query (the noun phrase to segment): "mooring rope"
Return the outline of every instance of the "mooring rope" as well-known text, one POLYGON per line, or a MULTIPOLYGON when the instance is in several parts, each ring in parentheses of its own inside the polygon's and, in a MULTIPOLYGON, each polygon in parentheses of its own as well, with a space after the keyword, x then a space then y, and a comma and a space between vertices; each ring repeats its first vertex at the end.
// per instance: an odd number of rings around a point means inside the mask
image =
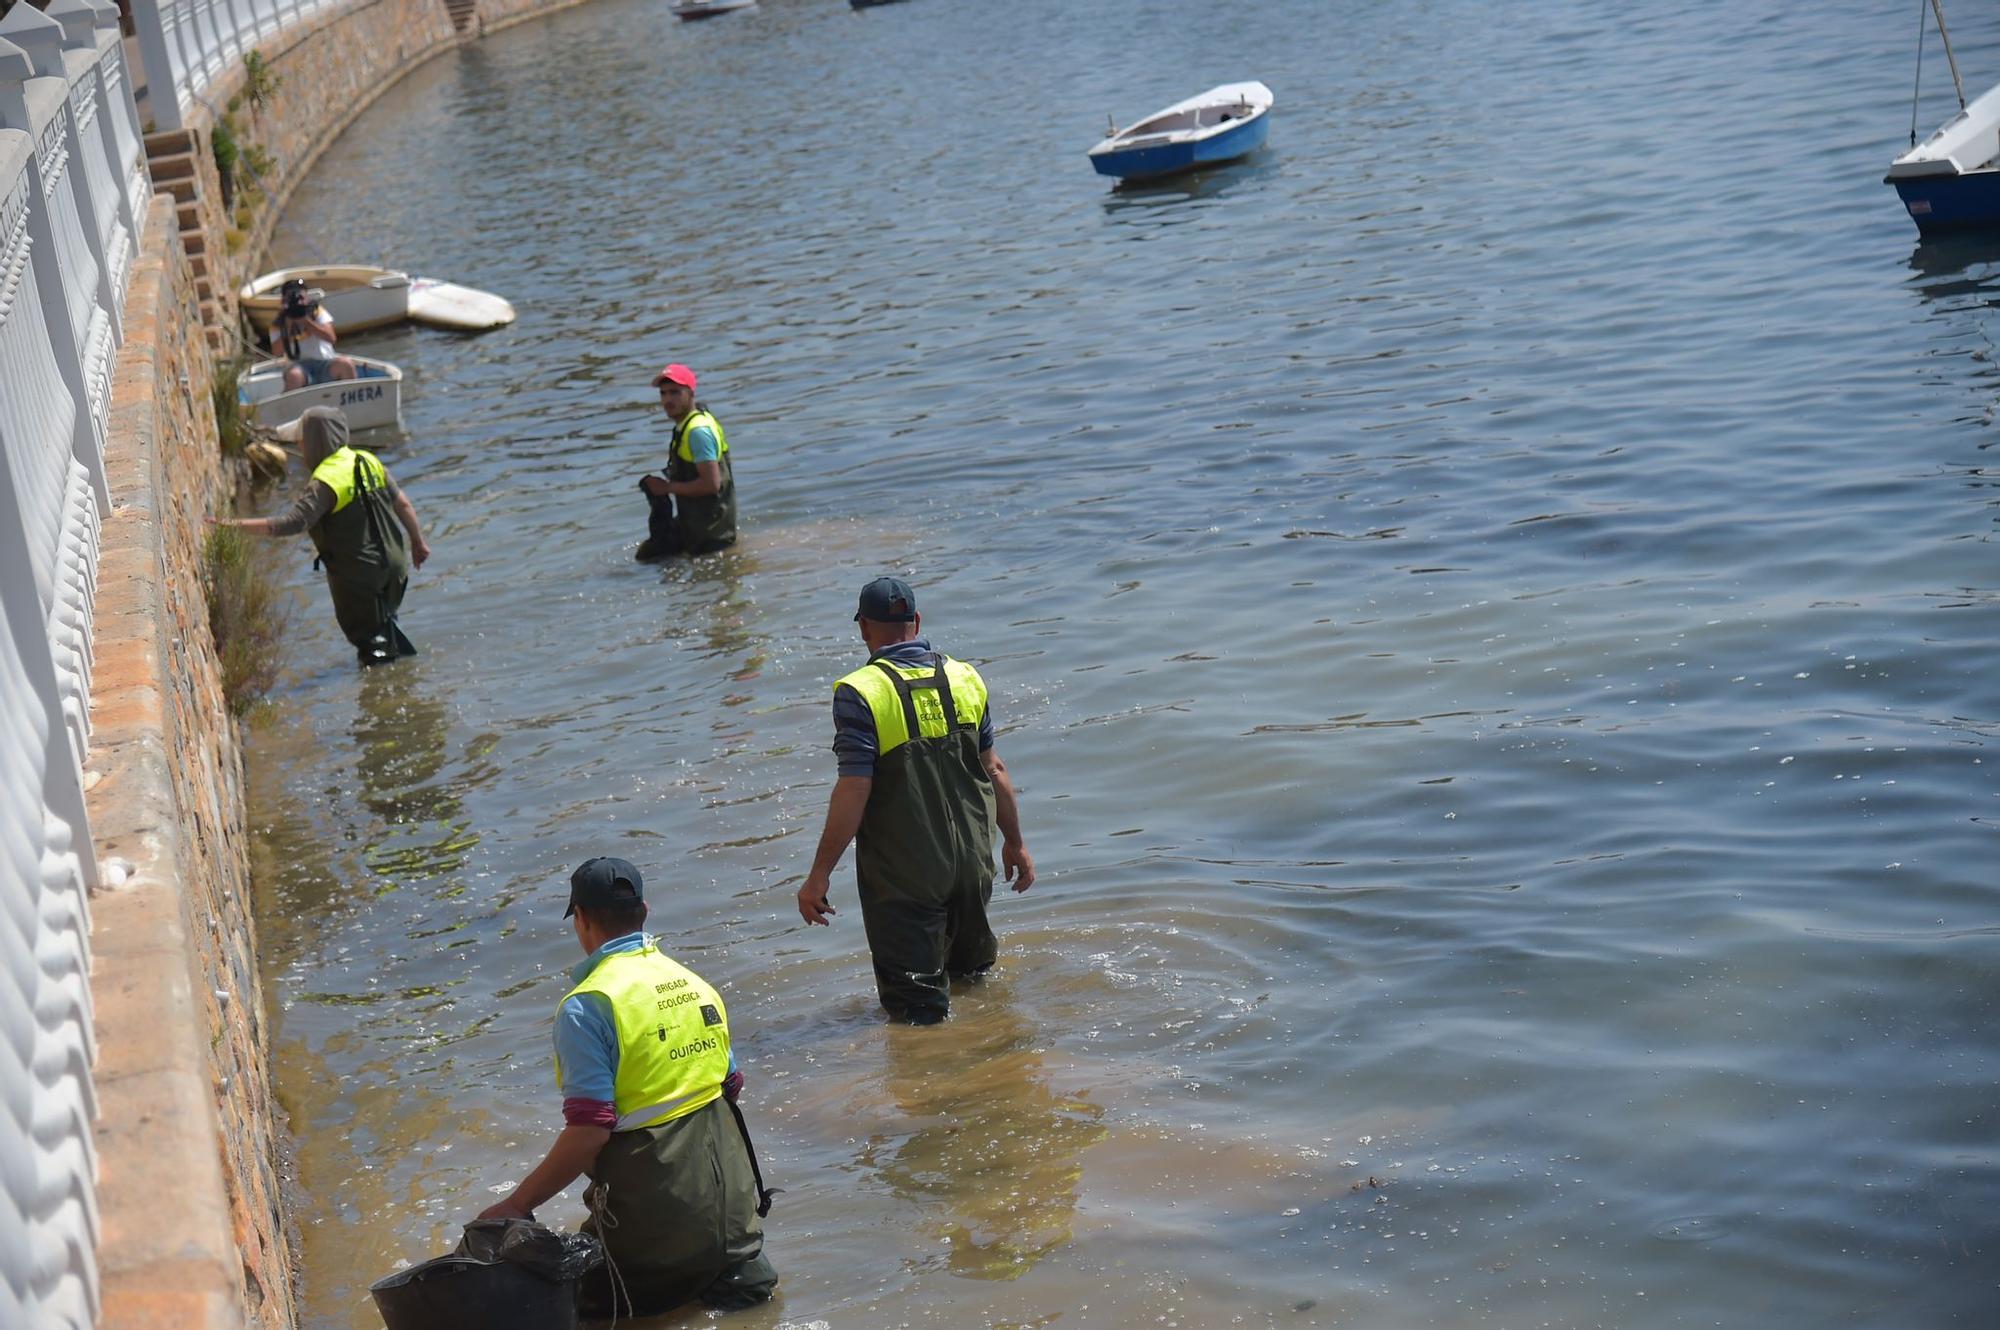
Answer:
MULTIPOLYGON (((609 1242, 601 1235, 599 1239, 612 1288, 612 1312, 609 1325, 615 1330, 618 1321, 621 1299, 626 1307, 632 1306, 627 1287, 611 1255, 609 1242)), ((585 1188, 584 1199, 601 1234, 607 1234, 609 1230, 618 1226, 618 1221, 610 1215, 606 1206, 608 1187, 600 1183, 593 1183, 585 1188)))
POLYGON ((1925 8, 1928 0, 1919 0, 1919 37, 1917 46, 1916 77, 1913 88, 1912 117, 1910 132, 1910 144, 1913 148, 1917 145, 1918 105, 1920 94, 1925 30, 1925 8))

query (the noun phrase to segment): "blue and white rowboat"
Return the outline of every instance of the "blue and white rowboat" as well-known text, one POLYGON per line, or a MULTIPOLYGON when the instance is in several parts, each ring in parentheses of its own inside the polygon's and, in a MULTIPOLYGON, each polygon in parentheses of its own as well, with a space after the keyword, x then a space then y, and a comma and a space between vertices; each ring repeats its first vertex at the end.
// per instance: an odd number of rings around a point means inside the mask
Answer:
POLYGON ((1895 188, 1922 236, 1957 230, 2000 227, 2000 87, 1995 87, 1971 102, 1926 139, 1895 159, 1884 180, 1895 188))
POLYGON ((1097 173, 1127 179, 1153 178, 1233 160, 1253 151, 1265 142, 1274 96, 1262 82, 1250 81, 1221 85, 1166 108, 1121 131, 1116 130, 1088 151, 1097 173))
MULTIPOLYGON (((1958 230, 2000 227, 2000 87, 1993 88, 1967 105, 1962 80, 1943 15, 1942 0, 1928 0, 1949 67, 1960 110, 1921 143, 1915 143, 1892 162, 1884 182, 1892 184, 1923 238, 1958 230)), ((1916 99, 1921 93, 1920 81, 1913 91, 1913 130, 1916 99)), ((1920 30, 1917 69, 1922 70, 1922 35, 1920 30)))

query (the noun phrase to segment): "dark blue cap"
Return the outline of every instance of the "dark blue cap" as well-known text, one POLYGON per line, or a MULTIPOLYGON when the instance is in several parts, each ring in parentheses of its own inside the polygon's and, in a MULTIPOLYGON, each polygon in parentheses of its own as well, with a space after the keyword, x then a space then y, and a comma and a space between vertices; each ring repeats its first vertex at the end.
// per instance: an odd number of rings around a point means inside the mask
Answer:
POLYGON ((594 857, 583 864, 571 875, 571 894, 564 918, 570 918, 579 906, 591 910, 633 904, 643 900, 643 884, 639 871, 627 861, 614 857, 594 857))
POLYGON ((916 597, 908 583, 899 578, 886 576, 871 581, 861 591, 855 621, 865 619, 877 622, 910 622, 916 618, 916 597))

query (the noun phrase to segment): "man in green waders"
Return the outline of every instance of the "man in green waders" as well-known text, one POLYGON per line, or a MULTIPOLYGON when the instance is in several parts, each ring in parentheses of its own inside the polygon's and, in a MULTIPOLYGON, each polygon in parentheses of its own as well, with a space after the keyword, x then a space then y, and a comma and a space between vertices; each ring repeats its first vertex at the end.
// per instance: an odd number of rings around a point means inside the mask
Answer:
POLYGON ((365 666, 416 653, 396 623, 412 567, 421 568, 430 552, 413 505, 373 453, 350 446, 346 418, 335 408, 310 407, 297 422, 297 439, 312 480, 287 513, 275 518, 210 519, 212 523, 274 537, 307 532, 317 551, 316 565, 324 568, 337 622, 365 666))
POLYGON ((585 1280, 581 1309, 587 1316, 655 1316, 694 1298, 724 1311, 767 1301, 778 1279, 763 1251, 762 1217, 770 1207, 735 1099, 744 1078, 736 1071, 723 999, 705 981, 662 953, 656 939, 640 930, 647 913, 639 870, 621 858, 599 857, 586 862, 572 874, 568 916, 587 958, 571 971, 572 986, 557 1010, 554 1044, 565 1126, 543 1160, 504 1200, 480 1213, 480 1219, 525 1218, 585 1172, 593 1180, 583 1195, 591 1215, 582 1226, 602 1241, 608 1260, 585 1280))
POLYGON ((639 561, 657 561, 677 555, 707 553, 732 545, 737 538, 735 493, 727 440, 720 422, 694 399, 697 376, 688 366, 674 362, 661 369, 654 379, 663 411, 673 423, 665 478, 648 474, 638 481, 649 502, 649 534, 634 554, 639 561))
POLYGON ((1035 867, 1021 835, 1014 789, 995 748, 986 685, 973 667, 935 651, 921 632, 914 591, 901 579, 883 576, 863 587, 855 619, 870 656, 867 664, 839 680, 834 691, 835 750, 840 768, 813 864, 798 892, 798 907, 807 924, 830 924, 830 876, 851 841, 856 842, 857 886, 881 1004, 893 1017, 918 1024, 934 1023, 947 1016, 950 978, 976 979, 995 963, 998 947, 985 916, 993 881, 992 845, 997 826, 1006 876, 1017 893, 1030 889, 1035 867))

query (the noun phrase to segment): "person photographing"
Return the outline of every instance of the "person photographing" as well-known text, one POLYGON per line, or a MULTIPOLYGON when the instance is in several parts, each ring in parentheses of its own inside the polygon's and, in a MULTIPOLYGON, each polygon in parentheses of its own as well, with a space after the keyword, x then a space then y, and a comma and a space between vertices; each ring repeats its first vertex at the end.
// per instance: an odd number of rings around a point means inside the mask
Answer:
POLYGON ((358 376, 354 361, 334 351, 338 335, 332 317, 320 303, 321 292, 307 287, 303 279, 292 278, 281 285, 281 309, 271 325, 269 340, 272 354, 288 362, 283 382, 287 391, 334 380, 351 380, 358 376))

